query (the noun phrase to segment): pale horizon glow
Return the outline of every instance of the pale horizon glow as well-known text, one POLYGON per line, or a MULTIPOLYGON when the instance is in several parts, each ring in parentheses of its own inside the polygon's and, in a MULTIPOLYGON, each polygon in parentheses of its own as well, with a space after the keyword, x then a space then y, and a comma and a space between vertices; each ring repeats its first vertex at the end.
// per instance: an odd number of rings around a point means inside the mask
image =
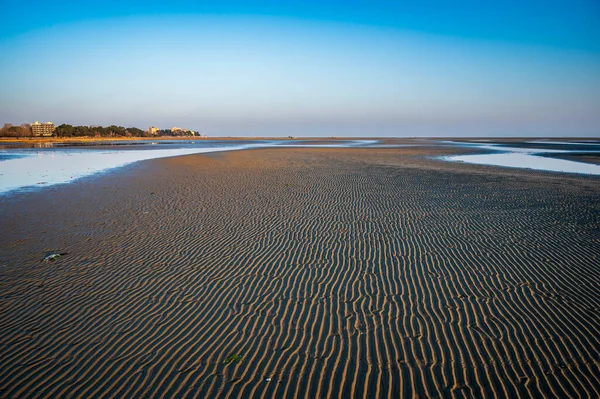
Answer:
POLYGON ((120 125, 145 129, 151 125, 167 128, 180 126, 213 136, 552 136, 579 137, 600 135, 600 56, 597 52, 540 45, 437 35, 394 27, 277 17, 222 15, 151 15, 75 21, 29 31, 13 36, 0 38, 0 50, 5 56, 0 68, 0 122, 18 124, 37 120, 78 125, 120 125))

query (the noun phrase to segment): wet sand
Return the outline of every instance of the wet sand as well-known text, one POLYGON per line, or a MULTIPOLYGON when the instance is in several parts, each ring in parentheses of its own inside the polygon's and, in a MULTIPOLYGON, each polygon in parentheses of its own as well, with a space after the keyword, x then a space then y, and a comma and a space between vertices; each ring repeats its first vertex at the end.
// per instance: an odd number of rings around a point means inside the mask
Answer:
POLYGON ((114 398, 229 397, 389 397, 503 398, 508 397, 599 397, 600 385, 600 178, 442 162, 429 158, 455 149, 418 147, 394 149, 267 149, 144 161, 119 171, 38 192, 1 197, 0 308, 0 398, 54 397, 114 398), (46 251, 67 252, 54 263, 40 262, 46 251))

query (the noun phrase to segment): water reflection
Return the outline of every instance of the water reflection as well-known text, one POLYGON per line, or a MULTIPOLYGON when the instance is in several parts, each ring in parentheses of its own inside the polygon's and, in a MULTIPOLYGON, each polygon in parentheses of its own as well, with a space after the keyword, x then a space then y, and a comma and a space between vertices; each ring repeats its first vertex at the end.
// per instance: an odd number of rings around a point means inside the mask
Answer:
POLYGON ((365 146, 377 143, 377 140, 341 140, 334 143, 296 141, 292 140, 270 140, 250 141, 232 140, 172 141, 168 140, 160 141, 143 140, 135 142, 100 142, 83 145, 64 143, 41 143, 46 145, 33 148, 33 143, 26 143, 27 147, 13 148, 4 148, 0 153, 0 194, 20 190, 33 190, 52 185, 71 182, 77 179, 127 165, 139 161, 151 159, 184 155, 255 148, 276 147, 342 147, 365 146))
POLYGON ((39 187, 71 182, 76 179, 130 164, 134 162, 151 159, 191 154, 250 148, 254 145, 250 144, 245 146, 165 149, 159 150, 130 150, 118 151, 66 149, 47 151, 25 151, 0 155, 0 193, 5 193, 15 190, 27 188, 30 190, 39 187))
MULTIPOLYGON (((145 140, 134 142, 103 142, 83 145, 75 145, 68 143, 26 143, 27 147, 16 148, 12 143, 0 148, 0 194, 26 189, 33 190, 52 185, 71 182, 77 179, 143 160, 182 155, 270 147, 313 147, 328 148, 351 147, 377 148, 406 146, 406 139, 400 144, 394 144, 393 140, 383 143, 379 140, 349 140, 321 141, 316 139, 311 141, 295 140, 207 140, 195 141, 163 140, 159 141, 145 140)), ((581 147, 571 146, 560 147, 553 142, 551 148, 532 148, 531 143, 523 142, 505 143, 481 142, 460 142, 427 140, 428 145, 459 147, 481 150, 479 154, 452 156, 443 158, 450 161, 459 161, 468 163, 532 169, 559 172, 582 173, 600 175, 600 165, 572 161, 562 156, 596 154, 600 154, 598 151, 582 151, 581 147)), ((415 140, 414 145, 421 145, 420 140, 415 140)), ((544 143, 538 143, 541 147, 544 143)))
MULTIPOLYGON (((482 145, 474 144, 470 147, 493 152, 492 153, 463 155, 444 157, 445 160, 462 162, 474 164, 498 166, 516 168, 522 168, 545 171, 573 173, 600 175, 600 165, 573 161, 550 156, 554 155, 569 154, 573 152, 568 150, 560 149, 542 149, 538 148, 510 147, 495 145, 482 145)), ((589 154, 598 154, 598 151, 590 151, 589 154)))

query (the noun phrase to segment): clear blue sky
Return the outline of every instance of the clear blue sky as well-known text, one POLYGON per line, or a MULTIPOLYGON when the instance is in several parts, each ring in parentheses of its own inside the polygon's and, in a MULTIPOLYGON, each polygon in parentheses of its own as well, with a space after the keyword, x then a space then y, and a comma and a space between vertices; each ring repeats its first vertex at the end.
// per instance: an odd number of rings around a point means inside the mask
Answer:
POLYGON ((377 136, 498 136, 600 136, 600 4, 597 0, 547 1, 499 1, 494 5, 480 1, 425 1, 412 4, 396 1, 119 1, 26 1, 0 0, 0 124, 51 120, 57 123, 171 127, 177 125, 214 135, 377 136))

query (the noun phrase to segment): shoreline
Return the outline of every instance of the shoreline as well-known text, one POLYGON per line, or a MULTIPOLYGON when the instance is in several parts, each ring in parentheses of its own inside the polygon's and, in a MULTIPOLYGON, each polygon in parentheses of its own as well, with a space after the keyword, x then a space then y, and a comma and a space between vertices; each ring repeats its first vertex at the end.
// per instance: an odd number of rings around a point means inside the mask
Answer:
MULTIPOLYGON (((492 397, 499 392, 511 397, 599 396, 600 298, 596 284, 600 259, 600 189, 595 178, 453 163, 427 159, 433 149, 409 147, 394 149, 293 148, 244 150, 208 155, 190 155, 139 162, 114 175, 97 176, 60 187, 0 199, 2 217, 0 287, 0 356, 5 360, 0 375, 0 397, 114 396, 217 397, 364 397, 462 396, 492 397), (40 262, 47 251, 67 253, 52 263, 40 262)), ((439 156, 450 149, 437 148, 439 156)))
POLYGON ((65 137, 25 137, 21 138, 5 137, 0 137, 0 144, 4 142, 10 143, 15 142, 38 143, 50 143, 54 142, 65 143, 71 142, 84 143, 88 142, 129 141, 150 141, 154 140, 161 141, 171 140, 176 141, 187 141, 191 140, 196 141, 252 141, 275 140, 281 140, 286 141, 290 140, 313 141, 328 141, 351 140, 364 139, 366 138, 340 137, 268 137, 258 136, 254 137, 248 136, 235 137, 231 136, 222 137, 190 136, 160 136, 158 137, 73 137, 69 138, 65 137))
POLYGON ((44 143, 57 142, 61 143, 70 142, 90 142, 123 141, 157 140, 159 141, 170 140, 178 141, 193 140, 203 141, 218 140, 228 141, 277 140, 326 141, 355 140, 373 140, 399 142, 430 141, 452 140, 458 142, 479 142, 486 143, 487 141, 501 143, 506 143, 519 142, 525 140, 537 140, 561 142, 562 141, 599 141, 600 137, 509 137, 511 138, 503 137, 345 137, 341 136, 309 137, 303 136, 295 137, 285 136, 277 137, 255 136, 233 136, 211 137, 204 136, 200 137, 196 136, 161 136, 157 137, 73 137, 69 138, 65 137, 0 137, 0 143, 24 142, 31 143, 44 143))
MULTIPOLYGON (((178 148, 176 142, 167 139, 169 146, 149 146, 150 140, 143 143, 128 141, 115 142, 111 141, 82 143, 66 142, 59 145, 56 154, 51 153, 37 152, 35 157, 31 157, 32 152, 20 154, 17 148, 6 146, 4 170, 14 170, 1 181, 0 188, 3 196, 13 190, 28 190, 35 187, 47 187, 57 184, 69 183, 75 179, 88 177, 94 174, 107 172, 111 169, 147 159, 234 150, 247 150, 253 147, 262 148, 270 147, 287 148, 331 147, 368 149, 373 150, 385 148, 404 148, 405 153, 411 148, 447 162, 458 162, 523 169, 531 169, 553 173, 558 172, 571 174, 600 175, 594 156, 594 151, 581 151, 589 146, 565 144, 545 144, 551 146, 550 150, 560 149, 581 157, 570 156, 566 153, 561 156, 553 156, 553 152, 545 153, 546 149, 541 148, 527 156, 515 155, 520 152, 519 148, 529 148, 528 143, 516 144, 514 153, 508 148, 497 147, 506 154, 495 154, 493 146, 463 145, 458 142, 450 143, 438 141, 400 139, 374 142, 350 141, 323 141, 307 139, 295 141, 291 143, 254 140, 246 141, 196 141, 196 143, 205 143, 196 148, 190 140, 181 141, 178 148), (79 149, 80 143, 87 152, 67 153, 68 147, 79 149), (10 150, 16 150, 14 158, 10 158, 10 150), (76 165, 87 165, 82 169, 72 168, 76 165), (118 150, 111 153, 112 149, 118 150)), ((39 145, 28 147, 18 142, 24 150, 52 147, 39 145)))

